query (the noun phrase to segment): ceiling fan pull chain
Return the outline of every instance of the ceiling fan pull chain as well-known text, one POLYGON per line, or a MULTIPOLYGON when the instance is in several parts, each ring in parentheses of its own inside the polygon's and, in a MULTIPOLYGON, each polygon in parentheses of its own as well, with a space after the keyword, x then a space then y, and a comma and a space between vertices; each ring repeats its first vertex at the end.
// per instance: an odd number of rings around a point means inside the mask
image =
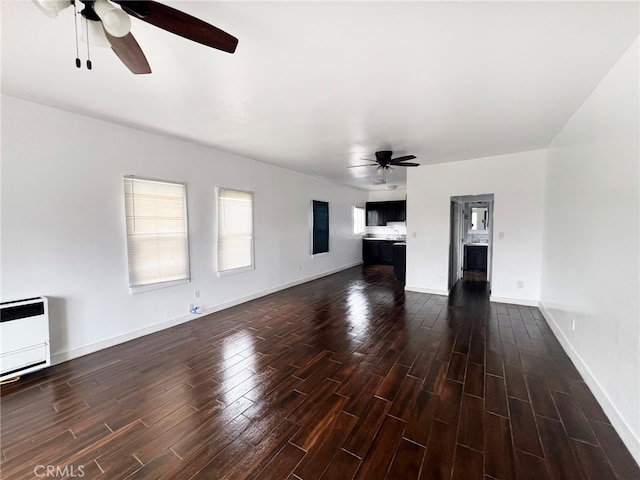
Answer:
POLYGON ((79 57, 79 47, 78 38, 77 17, 77 9, 76 5, 74 0, 74 2, 72 2, 74 10, 74 18, 73 16, 74 22, 75 35, 76 51, 76 56, 75 63, 77 68, 81 68, 81 61, 79 57))
POLYGON ((90 40, 88 19, 85 16, 85 27, 87 34, 86 33, 87 53, 87 58, 86 65, 88 70, 92 70, 92 63, 90 57, 90 40))

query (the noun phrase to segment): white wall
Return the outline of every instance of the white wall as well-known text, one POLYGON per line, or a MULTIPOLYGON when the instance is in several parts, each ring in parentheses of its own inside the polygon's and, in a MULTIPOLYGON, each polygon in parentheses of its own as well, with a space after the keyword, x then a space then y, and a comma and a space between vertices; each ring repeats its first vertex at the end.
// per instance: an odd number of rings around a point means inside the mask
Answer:
POLYGON ((194 316, 187 315, 190 302, 212 310, 351 266, 361 262, 361 239, 352 235, 352 205, 366 202, 367 192, 201 147, 5 96, 2 100, 2 279, 0 290, 4 301, 43 295, 51 297, 51 338, 54 361, 73 357, 156 330, 194 316), (191 283, 134 295, 129 293, 127 272, 123 188, 123 174, 187 182, 190 243, 191 283), (255 197, 255 271, 218 278, 215 272, 214 229, 215 186, 254 191, 255 197), (330 201, 330 253, 311 258, 310 252, 310 204, 312 199, 330 201), (194 290, 200 290, 200 299, 194 300, 194 290))
POLYGON ((372 190, 368 192, 368 201, 386 201, 405 200, 407 196, 407 190, 403 188, 398 188, 394 190, 372 190))
POLYGON ((541 303, 546 317, 630 450, 640 463, 640 334, 639 281, 640 216, 639 79, 638 40, 635 42, 553 141, 549 154, 545 206, 543 264, 541 287, 541 303), (575 331, 571 326, 575 318, 575 331))
POLYGON ((450 224, 450 200, 452 196, 494 194, 492 300, 516 303, 537 305, 539 298, 544 182, 546 150, 538 150, 457 162, 423 166, 408 171, 407 226, 407 268, 406 289, 447 295, 450 224), (524 282, 524 288, 517 288, 517 281, 524 282), (498 239, 498 232, 504 232, 504 240, 498 239))

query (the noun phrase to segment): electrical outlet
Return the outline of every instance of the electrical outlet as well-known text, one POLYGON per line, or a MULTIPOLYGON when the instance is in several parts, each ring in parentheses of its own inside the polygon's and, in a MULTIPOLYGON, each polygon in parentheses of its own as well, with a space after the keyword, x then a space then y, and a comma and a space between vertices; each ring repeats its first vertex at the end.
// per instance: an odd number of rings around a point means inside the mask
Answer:
POLYGON ((504 232, 499 232, 498 235, 498 239, 500 240, 504 240, 504 232))
POLYGON ((573 318, 572 321, 572 331, 576 330, 575 329, 575 318, 573 318))
POLYGON ((415 239, 416 237, 417 239, 417 232, 412 232, 411 237, 415 239))
POLYGON ((298 267, 298 271, 301 272, 302 271, 302 267, 300 264, 298 267))
POLYGON ((524 282, 522 281, 517 281, 517 288, 524 288, 524 282))
POLYGON ((194 298, 199 298, 200 296, 200 292, 199 290, 195 290, 194 293, 194 298))

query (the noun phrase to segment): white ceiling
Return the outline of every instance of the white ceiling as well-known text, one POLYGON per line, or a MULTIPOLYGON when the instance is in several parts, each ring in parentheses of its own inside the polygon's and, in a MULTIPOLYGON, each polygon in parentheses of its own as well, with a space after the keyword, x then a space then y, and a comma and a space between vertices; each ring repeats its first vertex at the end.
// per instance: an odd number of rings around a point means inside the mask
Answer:
MULTIPOLYGON (((370 190, 374 167, 346 169, 381 149, 393 150, 397 155, 414 154, 423 165, 546 147, 638 34, 638 2, 318 2, 163 2, 215 25, 239 38, 238 50, 232 55, 198 45, 133 18, 132 30, 154 70, 151 75, 133 76, 109 49, 92 48, 93 71, 75 69, 75 47, 72 8, 61 12, 57 19, 46 18, 30 1, 2 2, 2 92, 121 124, 184 139, 227 152, 370 190)), ((396 167, 388 183, 405 185, 404 169, 396 167)), ((81 58, 85 58, 86 45, 81 44, 81 58)))

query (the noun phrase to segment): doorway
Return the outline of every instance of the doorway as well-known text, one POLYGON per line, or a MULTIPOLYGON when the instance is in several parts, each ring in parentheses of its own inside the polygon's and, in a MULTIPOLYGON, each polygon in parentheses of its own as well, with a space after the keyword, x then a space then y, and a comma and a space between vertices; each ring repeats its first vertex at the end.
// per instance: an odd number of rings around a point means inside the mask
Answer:
POLYGON ((490 293, 492 270, 493 222, 494 194, 452 196, 450 200, 450 237, 449 260, 449 275, 448 288, 450 292, 459 280, 479 282, 486 282, 490 293))

